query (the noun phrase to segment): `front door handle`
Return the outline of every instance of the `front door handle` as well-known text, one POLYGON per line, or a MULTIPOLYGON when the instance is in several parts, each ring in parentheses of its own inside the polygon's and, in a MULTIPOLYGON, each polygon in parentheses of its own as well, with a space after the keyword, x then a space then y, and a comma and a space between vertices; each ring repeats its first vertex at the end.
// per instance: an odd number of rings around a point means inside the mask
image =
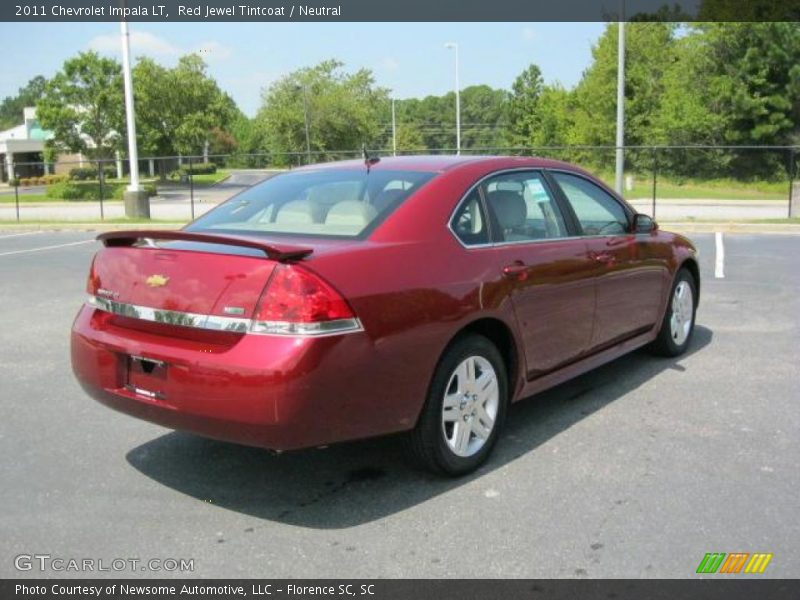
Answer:
POLYGON ((510 265, 505 266, 502 270, 504 276, 511 279, 515 279, 519 281, 523 281, 527 279, 528 273, 528 266, 520 261, 516 261, 510 265))

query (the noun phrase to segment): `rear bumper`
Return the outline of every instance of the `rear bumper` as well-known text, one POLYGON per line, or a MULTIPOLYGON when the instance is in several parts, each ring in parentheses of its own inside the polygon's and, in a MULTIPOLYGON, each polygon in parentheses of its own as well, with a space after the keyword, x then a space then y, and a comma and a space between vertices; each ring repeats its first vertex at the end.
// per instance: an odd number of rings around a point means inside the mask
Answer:
POLYGON ((369 370, 376 357, 375 347, 365 332, 323 337, 302 337, 229 334, 225 340, 183 339, 119 326, 109 314, 84 305, 76 317, 70 341, 73 371, 86 392, 98 401, 121 412, 174 429, 184 430, 217 439, 278 450, 298 449, 394 432, 412 427, 419 409, 419 401, 404 401, 402 388, 387 393, 380 368, 369 370), (147 397, 127 387, 129 358, 133 355, 164 362, 168 368, 161 398, 147 397))

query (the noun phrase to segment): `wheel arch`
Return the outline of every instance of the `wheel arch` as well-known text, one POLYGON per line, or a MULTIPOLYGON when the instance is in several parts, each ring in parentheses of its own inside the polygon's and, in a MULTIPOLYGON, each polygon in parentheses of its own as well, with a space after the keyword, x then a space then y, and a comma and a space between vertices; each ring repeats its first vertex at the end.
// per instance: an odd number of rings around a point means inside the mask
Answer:
POLYGON ((688 270, 694 279, 696 296, 695 301, 695 305, 699 305, 701 284, 699 266, 695 258, 693 257, 687 257, 680 265, 678 270, 685 268, 688 270))
POLYGON ((521 354, 511 327, 501 319, 494 317, 481 317, 465 325, 453 335, 440 354, 440 360, 454 343, 465 335, 476 334, 483 336, 493 343, 500 353, 506 366, 507 378, 509 389, 509 395, 513 401, 517 388, 517 379, 521 371, 521 354))

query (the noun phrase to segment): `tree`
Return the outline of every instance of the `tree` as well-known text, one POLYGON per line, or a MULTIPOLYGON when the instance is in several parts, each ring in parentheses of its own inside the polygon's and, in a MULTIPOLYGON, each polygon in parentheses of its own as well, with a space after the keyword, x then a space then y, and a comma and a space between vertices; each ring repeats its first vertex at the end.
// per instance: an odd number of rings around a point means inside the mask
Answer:
POLYGON ((6 97, 0 104, 0 130, 11 128, 21 123, 23 116, 23 108, 30 106, 35 106, 43 94, 47 81, 43 76, 39 75, 31 79, 26 85, 19 89, 17 95, 6 97))
MULTIPOLYGON (((675 24, 658 22, 638 23, 629 23, 626 29, 625 112, 625 145, 652 144, 652 120, 658 110, 664 89, 664 74, 674 60, 674 36, 675 24)), ((575 89, 574 104, 574 123, 570 137, 571 144, 594 145, 611 145, 615 144, 616 118, 617 56, 618 24, 609 24, 592 52, 594 60, 575 89)), ((613 152, 593 153, 586 153, 586 159, 598 166, 610 166, 613 161, 613 152)), ((634 166, 650 167, 651 156, 641 157, 629 152, 626 160, 634 166)))
POLYGON ((423 153, 427 150, 422 133, 414 124, 398 124, 396 134, 397 151, 405 153, 423 153))
MULTIPOLYGON (((206 142, 219 142, 229 134, 229 128, 241 114, 232 99, 218 87, 217 82, 207 75, 205 64, 199 56, 191 54, 181 57, 174 68, 168 69, 147 58, 140 59, 133 70, 133 76, 137 118, 137 132, 141 151, 148 155, 200 154, 206 142)), ((230 148, 230 139, 222 145, 230 148)))
POLYGON ((275 155, 274 160, 286 164, 291 162, 287 153, 303 153, 306 147, 305 122, 308 117, 311 151, 316 153, 315 160, 333 156, 330 151, 343 150, 357 151, 365 144, 373 147, 381 137, 385 138, 386 126, 385 114, 389 103, 388 90, 376 86, 371 71, 364 69, 351 73, 346 73, 341 62, 329 59, 313 67, 301 69, 284 76, 263 93, 262 105, 256 117, 257 125, 263 130, 265 146, 275 155))
POLYGON ((510 142, 514 145, 530 145, 537 127, 537 122, 539 115, 539 102, 544 86, 540 69, 536 64, 531 64, 517 77, 512 85, 512 89, 507 106, 510 142))
MULTIPOLYGON (((665 90, 660 107, 655 116, 654 138, 658 144, 783 145, 797 143, 800 131, 800 30, 792 23, 720 23, 695 25, 676 45, 676 60, 665 76, 665 90)), ((667 153, 666 167, 676 173, 713 176, 753 177, 782 176, 785 156, 779 153, 752 150, 728 151, 673 150, 667 153)))
POLYGON ((65 61, 61 71, 46 84, 42 96, 37 104, 37 115, 42 128, 53 131, 53 143, 57 148, 82 153, 93 158, 110 158, 122 144, 124 127, 123 90, 121 67, 115 60, 101 57, 96 52, 86 52, 65 61))

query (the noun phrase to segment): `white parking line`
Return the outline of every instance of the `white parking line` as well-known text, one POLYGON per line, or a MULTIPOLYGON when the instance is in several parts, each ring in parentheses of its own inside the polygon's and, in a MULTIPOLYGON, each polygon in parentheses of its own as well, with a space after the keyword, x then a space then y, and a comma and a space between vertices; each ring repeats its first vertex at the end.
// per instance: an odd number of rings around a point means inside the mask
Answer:
POLYGON ((715 263, 715 278, 724 278, 724 251, 723 236, 722 232, 716 232, 715 237, 716 252, 715 263))
POLYGON ((38 231, 32 231, 20 233, 10 234, 4 235, 0 235, 0 239, 11 238, 22 236, 40 234, 44 232, 40 230, 38 231))
POLYGON ((5 256, 36 252, 49 250, 78 245, 83 244, 91 243, 95 241, 94 239, 89 239, 91 240, 86 240, 62 244, 35 248, 30 249, 18 250, 0 253, 0 256, 5 256))

